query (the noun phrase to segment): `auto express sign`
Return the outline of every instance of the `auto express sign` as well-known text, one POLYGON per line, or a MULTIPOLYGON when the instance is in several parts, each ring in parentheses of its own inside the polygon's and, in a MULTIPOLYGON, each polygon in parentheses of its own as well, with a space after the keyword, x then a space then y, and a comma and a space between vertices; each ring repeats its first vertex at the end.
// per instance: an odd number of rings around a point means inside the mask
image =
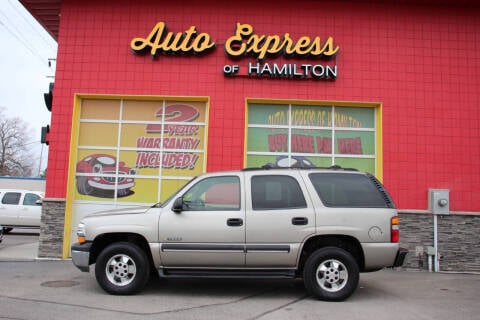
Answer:
MULTIPOLYGON (((334 40, 331 36, 323 40, 318 36, 313 37, 305 36, 294 38, 288 33, 281 35, 276 34, 270 35, 255 33, 253 27, 249 24, 237 23, 234 34, 227 38, 224 43, 226 55, 233 60, 240 62, 242 58, 251 57, 255 58, 255 62, 250 62, 243 64, 225 64, 221 70, 226 77, 246 76, 252 78, 261 78, 265 77, 272 78, 296 79, 336 80, 338 73, 335 57, 341 48, 334 44, 334 40), (264 60, 282 56, 298 60, 305 59, 322 59, 320 63, 286 63, 282 64, 270 63, 264 60)), ((136 37, 131 40, 130 47, 133 52, 140 55, 149 52, 153 58, 157 58, 160 54, 169 55, 202 55, 210 53, 216 48, 217 44, 208 33, 198 32, 196 26, 191 26, 183 32, 176 32, 168 31, 165 22, 158 22, 146 37, 136 37)))

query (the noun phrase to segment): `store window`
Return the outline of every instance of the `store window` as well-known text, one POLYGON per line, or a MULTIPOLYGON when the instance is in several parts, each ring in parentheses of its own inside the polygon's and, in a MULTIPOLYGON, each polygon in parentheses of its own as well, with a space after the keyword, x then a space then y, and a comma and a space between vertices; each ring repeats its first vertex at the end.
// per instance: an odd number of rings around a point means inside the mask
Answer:
POLYGON ((76 203, 93 202, 111 204, 128 204, 145 203, 152 204, 166 199, 193 177, 205 171, 207 100, 173 99, 165 99, 152 97, 123 98, 109 97, 105 99, 93 97, 80 98, 78 114, 78 132, 75 147, 74 199, 76 203))
POLYGON ((247 105, 247 120, 246 167, 258 167, 267 165, 273 167, 328 167, 336 165, 346 168, 353 168, 371 173, 377 176, 381 175, 381 156, 380 131, 378 119, 381 119, 381 109, 379 104, 357 103, 327 103, 323 102, 293 103, 278 101, 271 102, 258 100, 248 100, 247 105))

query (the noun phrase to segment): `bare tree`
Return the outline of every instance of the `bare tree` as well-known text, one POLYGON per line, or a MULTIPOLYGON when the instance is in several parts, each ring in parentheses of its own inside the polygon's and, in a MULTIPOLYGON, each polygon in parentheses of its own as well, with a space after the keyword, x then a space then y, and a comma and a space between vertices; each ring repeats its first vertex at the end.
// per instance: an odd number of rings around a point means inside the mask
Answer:
POLYGON ((0 106, 0 176, 30 176, 32 173, 34 159, 28 148, 28 132, 29 130, 27 125, 20 117, 7 118, 4 113, 4 108, 0 106))

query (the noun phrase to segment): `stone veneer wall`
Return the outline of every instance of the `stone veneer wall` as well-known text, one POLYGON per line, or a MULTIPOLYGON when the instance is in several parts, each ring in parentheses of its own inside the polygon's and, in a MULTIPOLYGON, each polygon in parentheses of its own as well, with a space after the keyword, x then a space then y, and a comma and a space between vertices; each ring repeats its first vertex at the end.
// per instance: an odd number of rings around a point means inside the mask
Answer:
POLYGON ((38 256, 40 258, 62 258, 62 253, 65 216, 65 199, 49 198, 43 198, 42 211, 40 230, 38 256))
MULTIPOLYGON (((472 272, 480 272, 480 214, 450 214, 448 215, 439 215, 437 219, 438 241, 438 252, 440 257, 439 266, 439 271, 472 272)), ((400 237, 401 245, 410 249, 403 267, 413 269, 428 270, 428 259, 426 247, 434 245, 434 219, 432 213, 415 213, 399 212, 400 222, 400 237)))

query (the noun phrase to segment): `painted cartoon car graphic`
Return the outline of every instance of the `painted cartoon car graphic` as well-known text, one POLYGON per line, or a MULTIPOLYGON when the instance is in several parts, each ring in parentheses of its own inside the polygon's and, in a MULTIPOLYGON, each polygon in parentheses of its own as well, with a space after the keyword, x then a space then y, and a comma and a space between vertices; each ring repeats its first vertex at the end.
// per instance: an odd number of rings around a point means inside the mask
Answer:
POLYGON ((118 162, 118 182, 116 179, 117 159, 111 155, 105 154, 93 154, 84 158, 76 164, 76 184, 78 192, 83 195, 87 195, 104 198, 114 198, 116 189, 117 197, 124 197, 135 193, 130 189, 135 186, 134 178, 126 176, 131 176, 137 174, 137 169, 128 167, 122 162, 118 162))

